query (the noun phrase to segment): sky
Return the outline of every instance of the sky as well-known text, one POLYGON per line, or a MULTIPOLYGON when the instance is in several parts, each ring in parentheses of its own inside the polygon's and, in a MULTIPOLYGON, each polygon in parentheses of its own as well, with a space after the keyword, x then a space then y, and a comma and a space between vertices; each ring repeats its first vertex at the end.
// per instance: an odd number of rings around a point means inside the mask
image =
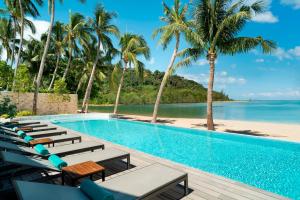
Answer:
MULTIPOLYGON (((254 17, 252 21, 249 21, 239 36, 262 36, 266 39, 275 41, 278 47, 272 54, 263 54, 259 48, 252 51, 246 54, 239 54, 232 56, 227 56, 219 55, 217 59, 215 79, 215 90, 220 91, 222 90, 232 98, 238 100, 258 99, 261 100, 300 100, 300 0, 264 0, 267 8, 265 12, 254 17)), ((153 39, 152 34, 155 29, 163 25, 159 18, 163 13, 161 0, 88 0, 83 4, 75 0, 65 0, 62 5, 56 0, 56 15, 54 19, 67 23, 69 16, 69 12, 79 12, 87 17, 92 17, 93 12, 97 3, 102 3, 107 10, 116 12, 118 16, 113 22, 120 28, 122 33, 129 32, 141 35, 146 39, 151 50, 151 59, 145 62, 147 69, 165 71, 168 65, 174 46, 174 41, 164 50, 158 43, 158 38, 153 39)), ((195 81, 207 86, 209 67, 204 56, 190 66, 177 70, 176 74, 195 81)), ((34 37, 39 38, 42 32, 47 31, 50 18, 47 6, 47 1, 45 1, 45 5, 39 9, 42 16, 35 19, 30 19, 36 24, 37 32, 34 37)), ((186 48, 189 45, 184 42, 180 45, 180 49, 186 48)), ((173 0, 164 1, 170 6, 173 4, 173 0)), ((26 36, 28 39, 30 32, 26 30, 26 36)), ((186 4, 189 0, 182 0, 186 4)), ((0 7, 4 7, 2 1, 0 7)))

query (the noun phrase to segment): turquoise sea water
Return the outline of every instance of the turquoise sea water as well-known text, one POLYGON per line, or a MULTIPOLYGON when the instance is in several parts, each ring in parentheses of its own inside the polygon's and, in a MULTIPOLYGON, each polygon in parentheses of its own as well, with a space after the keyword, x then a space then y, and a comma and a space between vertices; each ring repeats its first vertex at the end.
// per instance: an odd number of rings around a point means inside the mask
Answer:
MULTIPOLYGON (((214 117, 217 119, 242 120, 251 121, 265 121, 270 122, 293 123, 300 124, 300 101, 256 101, 234 102, 218 102, 214 103, 214 117)), ((188 118, 206 118, 206 103, 190 103, 188 104, 168 104, 160 105, 159 116, 163 117, 188 118)), ((148 116, 152 115, 153 109, 153 105, 121 105, 119 108, 120 113, 125 114, 147 115, 148 116)), ((113 112, 113 106, 89 106, 90 111, 105 112, 113 112)))
POLYGON ((56 124, 58 125, 93 136, 137 150, 180 163, 235 180, 294 199, 300 199, 300 143, 283 142, 265 139, 258 139, 253 137, 188 129, 149 124, 138 122, 133 122, 122 120, 111 119, 109 120, 92 120, 69 122, 61 122, 56 124))

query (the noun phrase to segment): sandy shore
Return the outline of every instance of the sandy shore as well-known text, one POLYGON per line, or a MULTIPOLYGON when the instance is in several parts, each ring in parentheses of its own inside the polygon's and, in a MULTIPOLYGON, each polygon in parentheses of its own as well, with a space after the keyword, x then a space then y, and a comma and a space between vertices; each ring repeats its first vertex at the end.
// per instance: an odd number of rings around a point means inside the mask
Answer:
MULTIPOLYGON (((265 137, 282 140, 298 142, 300 143, 300 125, 292 124, 269 123, 265 122, 252 122, 232 120, 215 120, 216 128, 217 131, 229 132, 234 133, 240 134, 251 135, 259 137, 265 137)), ((203 119, 199 119, 179 118, 159 118, 158 123, 175 126, 182 127, 200 129, 204 130, 206 129, 205 125, 207 120, 203 119)), ((129 120, 149 122, 151 121, 151 117, 144 116, 130 115, 121 115, 120 118, 128 119, 129 120)))

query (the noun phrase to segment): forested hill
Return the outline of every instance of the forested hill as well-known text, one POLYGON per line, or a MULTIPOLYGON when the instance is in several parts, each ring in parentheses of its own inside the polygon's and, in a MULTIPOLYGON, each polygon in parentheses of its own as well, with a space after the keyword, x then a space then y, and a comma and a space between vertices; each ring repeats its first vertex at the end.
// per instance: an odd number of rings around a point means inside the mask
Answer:
MULTIPOLYGON (((124 86, 121 94, 121 98, 120 100, 122 104, 151 104, 155 103, 157 92, 164 74, 165 73, 157 71, 153 72, 147 70, 144 74, 143 80, 137 78, 132 70, 125 74, 124 86)), ((193 103, 206 102, 207 89, 200 84, 194 81, 185 79, 185 78, 175 75, 174 75, 169 78, 168 83, 164 90, 161 103, 169 104, 170 103, 193 103)), ((96 94, 98 95, 93 95, 91 103, 98 104, 113 104, 115 100, 116 88, 117 85, 114 87, 109 83, 112 81, 105 81, 100 84, 98 88, 94 86, 92 94, 96 94), (114 90, 110 89, 114 88, 114 90), (94 90, 98 90, 97 92, 94 90)), ((229 97, 222 92, 214 92, 213 95, 215 101, 226 101, 230 100, 229 97)))

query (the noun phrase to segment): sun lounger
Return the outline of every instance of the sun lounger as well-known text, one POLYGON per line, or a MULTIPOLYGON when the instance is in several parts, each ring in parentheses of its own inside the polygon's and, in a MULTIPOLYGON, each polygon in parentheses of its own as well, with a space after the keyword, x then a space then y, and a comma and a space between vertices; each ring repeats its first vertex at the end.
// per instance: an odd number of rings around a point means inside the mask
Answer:
POLYGON ((130 154, 126 152, 113 148, 107 148, 106 150, 98 151, 90 153, 90 152, 79 154, 67 156, 63 157, 63 160, 67 162, 69 165, 73 165, 79 163, 87 161, 92 161, 98 163, 100 159, 100 161, 109 161, 119 159, 126 159, 127 161, 127 169, 129 169, 130 165, 130 154))
MULTIPOLYGON (((184 182, 185 187, 184 188, 186 195, 188 192, 188 175, 185 173, 169 167, 156 163, 140 169, 124 174, 103 182, 94 182, 98 185, 111 193, 115 200, 149 199, 153 198, 159 194, 173 187, 182 182, 184 182)), ((41 199, 46 200, 67 199, 71 199, 75 200, 80 199, 89 199, 85 192, 78 188, 56 185, 19 181, 15 181, 14 184, 18 198, 20 199, 27 200, 37 200, 41 199), (46 195, 44 194, 56 194, 54 195, 46 195)))
MULTIPOLYGON (((62 129, 57 129, 57 130, 41 131, 31 132, 27 132, 26 135, 28 135, 34 138, 48 137, 58 135, 67 134, 67 131, 66 131, 62 129)), ((19 136, 18 133, 12 131, 8 131, 3 129, 1 130, 3 134, 11 135, 17 137, 19 136)))
POLYGON ((27 124, 23 125, 13 124, 14 125, 2 126, 0 124, 0 128, 9 128, 11 129, 15 127, 21 127, 19 128, 24 127, 28 127, 32 128, 45 127, 49 125, 47 124, 41 123, 37 123, 35 124, 31 124, 25 125, 27 124))
MULTIPOLYGON (((25 134, 34 138, 38 138, 54 136, 59 135, 66 134, 68 133, 64 130, 62 129, 59 129, 55 130, 44 131, 34 132, 28 132, 25 134)), ((18 137, 18 134, 15 132, 4 130, 2 130, 2 133, 18 137)))
POLYGON ((11 151, 20 153, 28 155, 32 155, 44 157, 48 157, 51 154, 57 154, 55 155, 63 156, 82 152, 89 151, 93 151, 97 149, 103 149, 104 145, 98 142, 89 141, 80 143, 72 144, 65 145, 48 148, 49 154, 45 155, 42 155, 35 151, 35 149, 14 144, 2 141, 0 141, 0 149, 7 151, 11 151))
POLYGON ((38 121, 14 121, 10 122, 0 123, 0 126, 24 126, 31 125, 40 124, 40 122, 38 121))
MULTIPOLYGON (((76 155, 70 155, 61 159, 65 160, 68 164, 69 166, 72 165, 88 161, 92 161, 98 163, 100 163, 108 161, 117 160, 127 158, 127 161, 130 162, 130 154, 126 152, 116 149, 112 148, 108 148, 103 150, 89 153, 85 153, 76 155)), ((0 155, 5 163, 8 163, 13 164, 18 166, 22 166, 40 169, 50 171, 60 171, 60 170, 53 166, 50 162, 50 161, 44 159, 34 158, 23 155, 10 152, 8 152, 0 151, 0 155)))
MULTIPOLYGON (((53 126, 49 126, 45 125, 47 126, 32 127, 28 126, 23 126, 19 128, 22 129, 22 127, 26 129, 26 128, 30 128, 32 130, 23 130, 26 132, 31 132, 44 131, 55 130, 58 128, 53 126)), ((1 128, 6 131, 17 132, 12 129, 15 127, 9 127, 11 128, 5 127, 1 127, 1 128)))
MULTIPOLYGON (((73 145, 75 141, 78 140, 78 142, 81 142, 81 136, 80 136, 73 134, 63 134, 65 135, 61 135, 49 137, 48 138, 52 141, 48 143, 53 145, 53 146, 57 143, 58 143, 66 142, 71 141, 73 145)), ((22 139, 23 138, 15 137, 10 135, 6 135, 0 134, 0 140, 5 141, 7 141, 18 144, 25 146, 26 146, 30 145, 22 139)))

